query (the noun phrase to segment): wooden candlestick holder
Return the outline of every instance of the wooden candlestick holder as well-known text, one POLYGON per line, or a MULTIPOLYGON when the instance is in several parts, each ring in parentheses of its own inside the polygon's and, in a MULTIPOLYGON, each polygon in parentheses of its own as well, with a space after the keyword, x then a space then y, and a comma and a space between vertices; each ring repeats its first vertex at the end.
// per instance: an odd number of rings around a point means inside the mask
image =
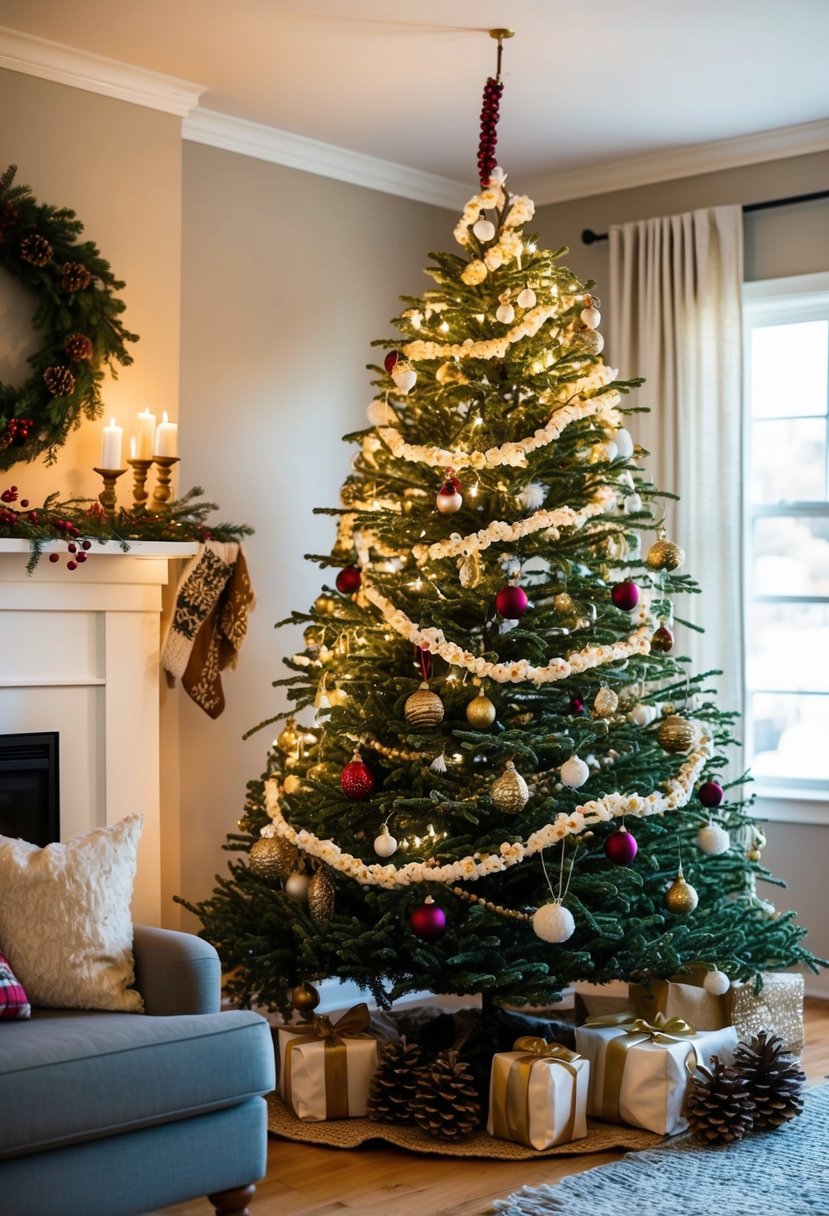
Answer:
POLYGON ((133 510, 136 515, 143 512, 149 497, 146 487, 146 482, 149 471, 153 463, 152 458, 130 458, 127 463, 133 468, 133 510))
POLYGON ((116 513, 116 491, 115 487, 117 479, 127 471, 125 468, 115 470, 95 467, 93 471, 100 475, 104 483, 104 490, 99 494, 98 498, 109 521, 113 523, 116 513))
POLYGON ((171 497, 171 480, 173 467, 178 463, 180 458, 164 456, 153 456, 153 461, 158 467, 157 479, 150 510, 155 514, 161 514, 167 509, 166 505, 171 497))

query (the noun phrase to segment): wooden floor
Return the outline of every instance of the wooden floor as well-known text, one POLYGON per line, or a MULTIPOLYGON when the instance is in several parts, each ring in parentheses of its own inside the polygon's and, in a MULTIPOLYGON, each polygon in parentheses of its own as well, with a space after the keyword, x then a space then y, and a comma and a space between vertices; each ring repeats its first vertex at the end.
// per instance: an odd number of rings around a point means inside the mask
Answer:
MULTIPOLYGON (((259 1186, 250 1216, 483 1216, 492 1200, 528 1185, 554 1182, 564 1177, 620 1158, 617 1152, 514 1162, 448 1159, 408 1153, 401 1150, 367 1147, 348 1151, 307 1146, 269 1138, 268 1175, 259 1186)), ((806 1047, 802 1061, 810 1085, 819 1083, 829 1075, 829 1000, 806 998, 806 1047)), ((204 1199, 164 1209, 150 1216, 213 1216, 213 1207, 204 1199)))

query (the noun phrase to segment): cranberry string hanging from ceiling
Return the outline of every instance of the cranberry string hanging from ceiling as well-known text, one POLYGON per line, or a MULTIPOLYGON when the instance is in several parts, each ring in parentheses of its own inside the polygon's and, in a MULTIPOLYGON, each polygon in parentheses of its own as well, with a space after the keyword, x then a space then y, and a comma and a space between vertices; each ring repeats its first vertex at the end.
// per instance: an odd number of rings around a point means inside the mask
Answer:
POLYGON ((496 76, 488 78, 484 88, 480 127, 480 134, 477 163, 481 188, 489 185, 491 175, 496 165, 495 151, 497 143, 497 128, 503 85, 501 78, 501 66, 503 46, 503 39, 514 36, 514 31, 507 29, 492 29, 489 34, 498 41, 496 76))

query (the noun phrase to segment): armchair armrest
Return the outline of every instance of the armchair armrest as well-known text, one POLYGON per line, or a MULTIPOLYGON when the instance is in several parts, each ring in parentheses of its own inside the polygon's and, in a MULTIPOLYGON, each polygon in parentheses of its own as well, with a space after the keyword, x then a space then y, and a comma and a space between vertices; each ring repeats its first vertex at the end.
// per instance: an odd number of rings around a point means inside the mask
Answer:
POLYGON ((192 934, 139 925, 134 925, 135 986, 143 997, 147 1015, 166 1016, 193 1013, 214 1013, 220 1011, 221 981, 221 967, 218 953, 209 943, 192 934))

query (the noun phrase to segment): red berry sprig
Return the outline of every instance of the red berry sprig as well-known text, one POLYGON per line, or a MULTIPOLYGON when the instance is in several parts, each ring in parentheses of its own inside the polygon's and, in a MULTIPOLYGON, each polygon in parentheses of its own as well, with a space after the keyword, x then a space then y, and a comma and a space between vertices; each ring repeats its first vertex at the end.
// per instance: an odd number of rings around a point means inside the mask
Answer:
POLYGON ((500 98, 503 92, 503 82, 489 76, 484 87, 480 127, 480 135, 477 162, 481 187, 484 188, 489 185, 491 175, 496 166, 495 152, 497 141, 497 126, 499 115, 500 98))

